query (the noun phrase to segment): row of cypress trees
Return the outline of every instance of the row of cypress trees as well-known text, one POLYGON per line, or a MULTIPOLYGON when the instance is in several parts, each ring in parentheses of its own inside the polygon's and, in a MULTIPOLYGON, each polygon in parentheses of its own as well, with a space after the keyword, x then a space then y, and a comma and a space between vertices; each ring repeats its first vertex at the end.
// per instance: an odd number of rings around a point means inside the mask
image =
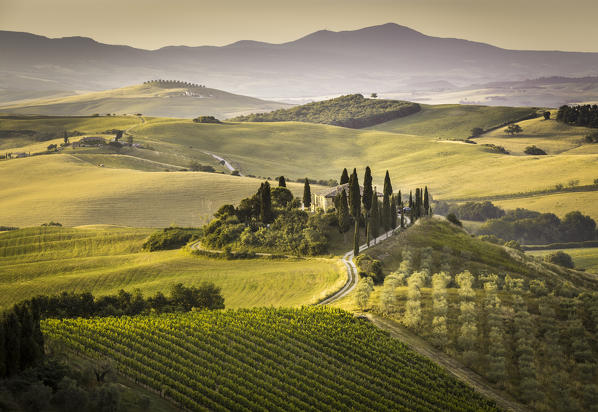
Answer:
POLYGON ((17 304, 13 308, 2 313, 0 320, 0 378, 4 378, 12 376, 37 363, 43 359, 44 355, 44 339, 40 327, 40 312, 37 306, 31 302, 21 304, 17 304))

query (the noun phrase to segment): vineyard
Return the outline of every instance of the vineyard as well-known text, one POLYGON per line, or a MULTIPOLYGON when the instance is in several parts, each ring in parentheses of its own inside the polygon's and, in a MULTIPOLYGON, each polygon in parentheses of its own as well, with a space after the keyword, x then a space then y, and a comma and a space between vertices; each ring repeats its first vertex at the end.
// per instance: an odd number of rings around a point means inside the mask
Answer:
POLYGON ((192 410, 349 410, 456 411, 498 410, 494 403, 483 398, 430 361, 416 354, 369 323, 338 309, 310 307, 299 309, 281 309, 267 308, 112 318, 49 320, 42 323, 43 334, 49 339, 61 341, 74 351, 93 358, 108 358, 115 362, 119 371, 140 383, 150 386, 185 408, 192 410))

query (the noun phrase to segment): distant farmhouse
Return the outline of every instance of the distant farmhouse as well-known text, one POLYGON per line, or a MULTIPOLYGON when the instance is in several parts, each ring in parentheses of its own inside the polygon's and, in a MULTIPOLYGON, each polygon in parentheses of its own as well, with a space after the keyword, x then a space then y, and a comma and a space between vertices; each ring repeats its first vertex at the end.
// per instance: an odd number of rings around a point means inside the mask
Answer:
MULTIPOLYGON (((342 184, 344 185, 339 185, 324 192, 319 194, 313 193, 312 194, 311 211, 314 212, 318 210, 322 210, 327 211, 335 208, 334 201, 335 197, 339 194, 344 190, 348 199, 349 195, 349 183, 342 184)), ((377 194, 378 198, 383 198, 383 194, 376 191, 376 188, 374 188, 377 194)), ((363 195, 363 186, 360 186, 360 194, 363 195)))

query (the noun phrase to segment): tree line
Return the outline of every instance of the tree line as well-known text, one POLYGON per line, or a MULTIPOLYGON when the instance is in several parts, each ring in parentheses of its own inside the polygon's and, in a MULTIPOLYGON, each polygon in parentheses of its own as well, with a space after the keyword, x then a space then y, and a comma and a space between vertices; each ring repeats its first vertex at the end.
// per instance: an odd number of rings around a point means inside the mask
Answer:
POLYGON ((352 128, 361 128, 388 121, 415 113, 421 110, 420 104, 402 101, 367 99, 360 94, 353 94, 323 101, 310 103, 288 109, 280 109, 272 112, 253 114, 236 117, 233 121, 269 122, 290 121, 297 121, 326 124, 352 128))
POLYGON ((564 105, 559 108, 557 115, 556 120, 571 125, 578 126, 582 126, 594 128, 598 128, 598 105, 575 105, 574 106, 564 105))

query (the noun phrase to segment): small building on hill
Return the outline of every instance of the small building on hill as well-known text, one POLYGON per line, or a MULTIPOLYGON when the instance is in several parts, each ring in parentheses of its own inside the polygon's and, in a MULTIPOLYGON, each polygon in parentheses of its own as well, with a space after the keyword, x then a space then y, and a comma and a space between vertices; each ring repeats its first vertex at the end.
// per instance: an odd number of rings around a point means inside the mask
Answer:
MULTIPOLYGON (((328 211, 335 208, 334 201, 335 197, 339 194, 344 190, 346 193, 348 199, 349 195, 349 183, 344 183, 346 184, 336 186, 328 190, 321 193, 312 193, 311 211, 314 212, 318 210, 328 211)), ((376 191, 376 189, 374 186, 374 190, 377 194, 378 198, 383 198, 383 194, 376 191)), ((360 194, 363 195, 363 186, 360 186, 360 194)))

